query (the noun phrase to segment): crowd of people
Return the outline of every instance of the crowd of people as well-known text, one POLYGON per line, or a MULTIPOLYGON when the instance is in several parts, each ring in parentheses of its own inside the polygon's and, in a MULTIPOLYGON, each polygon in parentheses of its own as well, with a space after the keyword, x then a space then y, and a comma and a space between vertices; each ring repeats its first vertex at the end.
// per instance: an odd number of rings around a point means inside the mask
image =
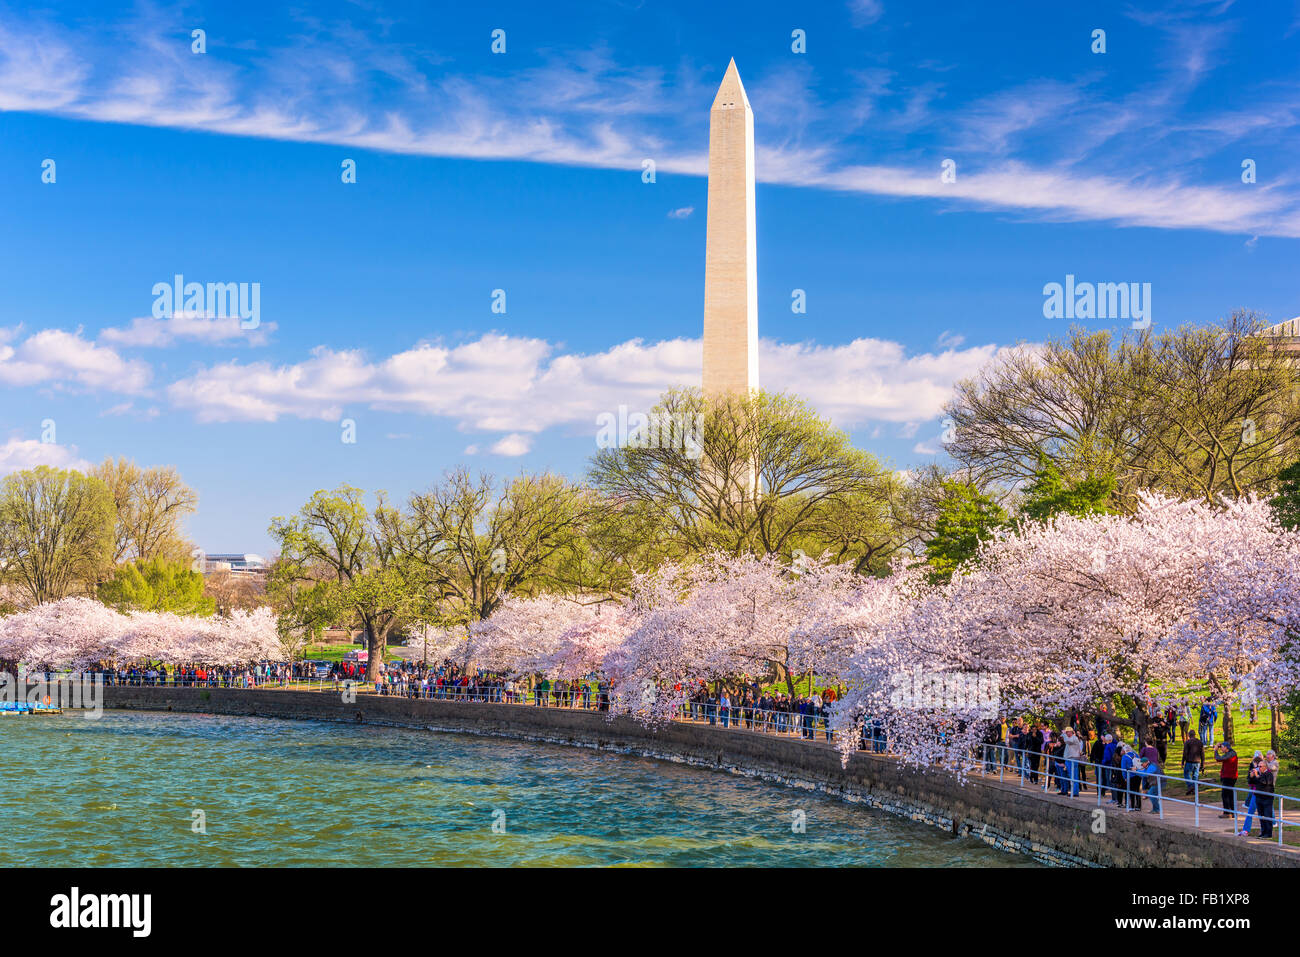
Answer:
MULTIPOLYGON (((287 686, 292 680, 302 680, 311 676, 310 667, 304 663, 290 664, 283 662, 263 661, 239 667, 221 667, 198 664, 191 665, 137 664, 87 669, 79 673, 90 678, 101 677, 105 685, 148 687, 159 686, 227 688, 252 688, 272 685, 287 686)), ((45 672, 48 681, 52 673, 45 672)))
MULTIPOLYGON (((1193 734, 1188 705, 1152 713, 1144 742, 1140 747, 1122 740, 1118 727, 1102 715, 1096 716, 1090 729, 1078 714, 1070 716, 1071 723, 1058 731, 1043 721, 1014 719, 990 722, 984 741, 984 771, 993 773, 1003 762, 1035 784, 1041 783, 1064 796, 1076 797, 1088 790, 1090 775, 1101 796, 1123 811, 1141 811, 1145 800, 1149 813, 1160 814, 1165 785, 1169 746, 1181 734, 1182 746, 1179 762, 1186 795, 1199 794, 1201 776, 1208 759, 1218 766, 1217 782, 1222 800, 1221 818, 1238 818, 1239 756, 1229 743, 1214 743, 1214 723, 1219 711, 1213 702, 1200 707, 1198 726, 1193 734)), ((1273 806, 1279 763, 1275 751, 1255 751, 1245 776, 1244 822, 1238 832, 1241 837, 1249 836, 1254 818, 1258 817, 1261 837, 1271 838, 1275 822, 1273 806)))
MULTIPOLYGON (((519 704, 532 703, 541 707, 568 707, 602 711, 609 711, 608 689, 600 686, 594 679, 564 680, 532 675, 521 677, 479 669, 468 669, 450 660, 437 664, 396 660, 387 663, 373 683, 375 694, 383 695, 519 704)), ((331 667, 329 678, 338 689, 354 676, 343 662, 331 667)))
POLYGON ((815 739, 819 731, 829 740, 832 734, 829 724, 829 707, 838 697, 833 686, 820 691, 814 689, 807 695, 765 690, 757 680, 744 679, 739 687, 729 687, 722 683, 713 690, 703 683, 689 696, 688 713, 691 719, 705 721, 725 727, 732 726, 776 733, 797 733, 805 739, 815 739))
MULTIPOLYGON (((399 660, 388 661, 372 685, 377 695, 492 702, 609 711, 609 686, 593 676, 573 680, 553 679, 540 675, 513 676, 480 669, 468 669, 450 660, 435 664, 399 660)), ((713 689, 703 683, 690 695, 682 716, 714 725, 797 735, 814 740, 819 734, 830 740, 829 707, 837 698, 836 688, 830 687, 804 695, 765 690, 759 682, 747 677, 731 684, 719 682, 713 689)), ((349 673, 346 662, 333 666, 328 677, 338 689, 362 669, 349 673)), ((878 721, 879 750, 883 751, 883 730, 878 721)))

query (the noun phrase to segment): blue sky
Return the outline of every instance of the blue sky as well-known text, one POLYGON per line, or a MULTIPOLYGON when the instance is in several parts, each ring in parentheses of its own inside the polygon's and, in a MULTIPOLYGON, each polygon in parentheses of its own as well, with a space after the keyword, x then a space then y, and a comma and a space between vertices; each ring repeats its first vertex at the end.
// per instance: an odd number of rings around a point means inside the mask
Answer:
POLYGON ((1043 285, 1065 279, 1151 283, 1154 327, 1214 321, 1243 306, 1282 320, 1300 312, 1300 5, 1290 2, 1089 5, 1076 13, 1040 3, 634 3, 320 4, 280 11, 263 4, 143 4, 111 15, 72 4, 0 5, 0 284, 0 470, 129 456, 141 464, 175 464, 201 497, 189 533, 207 551, 268 550, 268 518, 295 510, 313 490, 347 482, 402 498, 460 462, 507 476, 522 469, 583 473, 601 412, 647 408, 666 386, 699 382, 709 107, 728 60, 734 55, 756 116, 761 382, 802 393, 864 446, 900 468, 936 457, 944 398, 1000 349, 1066 332, 1066 322, 1043 318, 1043 285), (260 324, 152 317, 153 287, 180 272, 190 281, 260 283, 260 324), (790 311, 793 289, 806 290, 807 313, 790 311), (506 313, 491 312, 493 289, 506 290, 506 313), (356 161, 357 182, 341 182, 343 160, 356 161), (355 421, 356 443, 342 443, 342 419, 355 421), (206 53, 192 52, 192 30, 205 30, 206 53), (493 30, 505 30, 506 52, 491 52, 493 30), (1241 182, 1244 159, 1255 161, 1256 183, 1241 182), (940 180, 944 159, 956 163, 956 182, 940 180), (806 53, 791 50, 793 30, 805 31, 806 53), (655 182, 642 182, 644 159, 656 161, 655 182), (1106 52, 1093 53, 1095 29, 1105 29, 1106 52), (55 182, 42 182, 44 160, 54 159, 55 182))

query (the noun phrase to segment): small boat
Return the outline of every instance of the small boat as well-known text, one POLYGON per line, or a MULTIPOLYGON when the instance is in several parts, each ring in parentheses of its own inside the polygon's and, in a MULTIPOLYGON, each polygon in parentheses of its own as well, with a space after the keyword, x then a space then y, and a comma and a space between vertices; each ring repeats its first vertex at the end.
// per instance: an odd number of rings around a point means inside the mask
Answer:
POLYGON ((61 714, 63 709, 46 705, 33 705, 22 702, 0 702, 0 716, 17 715, 34 715, 61 714))

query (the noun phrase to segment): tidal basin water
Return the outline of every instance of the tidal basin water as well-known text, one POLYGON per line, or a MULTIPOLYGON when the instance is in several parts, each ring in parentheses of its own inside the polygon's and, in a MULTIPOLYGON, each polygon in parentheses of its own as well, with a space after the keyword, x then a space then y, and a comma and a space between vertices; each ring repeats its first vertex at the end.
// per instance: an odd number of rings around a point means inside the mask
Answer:
POLYGON ((384 865, 391 866, 585 866, 1035 866, 1029 858, 998 852, 973 839, 954 839, 931 827, 826 797, 746 778, 668 763, 582 749, 477 737, 328 723, 170 714, 106 712, 99 721, 72 715, 0 718, 0 865, 48 866, 161 865, 246 866, 384 865), (206 833, 195 833, 196 810, 202 812, 206 833), (806 830, 795 832, 800 811, 806 830))

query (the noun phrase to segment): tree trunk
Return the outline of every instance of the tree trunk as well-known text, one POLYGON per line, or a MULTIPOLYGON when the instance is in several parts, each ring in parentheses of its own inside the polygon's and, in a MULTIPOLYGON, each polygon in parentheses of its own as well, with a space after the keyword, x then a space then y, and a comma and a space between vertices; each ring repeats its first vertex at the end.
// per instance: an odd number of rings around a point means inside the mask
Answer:
POLYGON ((1280 748, 1280 734, 1281 728, 1280 707, 1277 703, 1270 702, 1270 749, 1277 753, 1280 748))
POLYGON ((1223 735, 1223 741, 1230 745, 1235 745, 1235 724, 1233 716, 1233 706, 1231 702, 1225 701, 1224 706, 1222 727, 1223 735))
POLYGON ((773 661, 775 672, 775 679, 774 683, 783 681, 786 685, 789 696, 794 698, 794 692, 793 677, 789 668, 786 664, 778 661, 773 661))
POLYGON ((1144 701, 1135 699, 1131 702, 1130 715, 1135 731, 1135 747, 1140 750, 1147 741, 1148 715, 1144 701))
POLYGON ((368 641, 368 656, 366 674, 366 681, 372 683, 378 680, 383 663, 386 646, 387 628, 382 631, 370 624, 365 624, 368 641))

